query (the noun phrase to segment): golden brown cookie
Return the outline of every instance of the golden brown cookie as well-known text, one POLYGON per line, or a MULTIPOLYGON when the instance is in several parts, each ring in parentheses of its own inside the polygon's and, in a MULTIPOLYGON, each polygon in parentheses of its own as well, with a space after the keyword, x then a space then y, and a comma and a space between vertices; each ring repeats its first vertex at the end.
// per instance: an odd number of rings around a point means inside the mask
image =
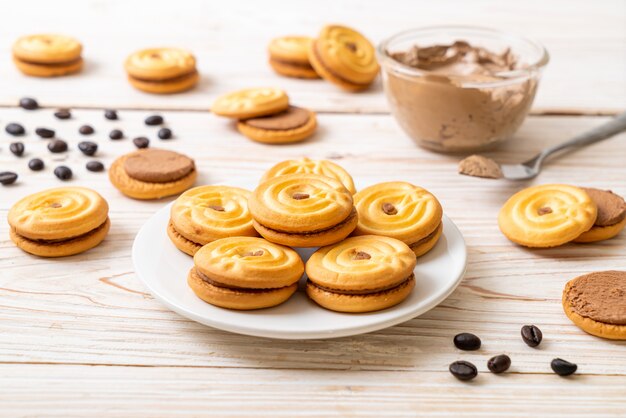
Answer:
POLYGON ((402 302, 410 293, 415 285, 414 269, 416 264, 416 259, 412 250, 403 242, 389 237, 366 235, 349 238, 339 243, 321 248, 312 255, 306 264, 307 281, 307 295, 318 304, 328 309, 341 312, 368 312, 388 308, 402 302))
POLYGON ((290 77, 310 79, 320 78, 311 65, 308 58, 308 51, 313 38, 302 36, 286 36, 273 39, 270 43, 268 48, 269 56, 269 63, 274 70, 279 74, 290 77))
POLYGON ((304 265, 299 255, 292 249, 269 242, 261 238, 247 237, 232 237, 214 241, 202 247, 194 256, 194 266, 188 274, 188 284, 197 295, 206 302, 225 308, 243 310, 259 309, 275 306, 287 300, 297 290, 297 283, 304 271, 304 265))
POLYGON ((623 230, 626 225, 626 203, 622 197, 610 191, 601 190, 592 188, 583 188, 597 206, 598 210, 598 214, 593 227, 576 238, 573 242, 584 243, 595 242, 613 238, 623 230))
POLYGON ((237 123, 237 127, 240 132, 247 137, 255 141, 270 144, 280 144, 291 143, 301 141, 309 137, 315 132, 317 125, 315 113, 310 110, 293 106, 289 106, 287 110, 276 114, 243 120, 237 123))
POLYGON ((355 194, 354 199, 356 208, 359 215, 359 222, 353 234, 358 235, 380 235, 399 239, 415 250, 416 256, 422 255, 434 247, 441 234, 443 209, 434 195, 422 188, 405 182, 385 182, 368 187, 355 194))
POLYGON ((337 164, 328 160, 312 160, 308 158, 302 158, 300 159, 283 161, 275 165, 266 172, 261 179, 261 183, 274 177, 291 174, 318 174, 333 178, 340 181, 353 195, 356 191, 352 177, 347 171, 337 164))
POLYGON ((38 34, 21 37, 17 40, 13 46, 13 60, 18 69, 22 72, 27 75, 39 77, 50 77, 61 76, 75 73, 81 70, 83 66, 83 61, 81 57, 82 45, 76 39, 62 35, 44 34, 38 34))
POLYGON ((81 253, 98 245, 106 236, 110 226, 108 215, 108 204, 99 194, 92 190, 80 187, 61 187, 42 191, 25 197, 13 205, 8 214, 8 220, 10 227, 10 236, 13 242, 21 249, 32 254, 44 257, 61 257, 81 253))
POLYGON ((311 44, 308 55, 310 63, 318 74, 325 79, 348 91, 359 91, 368 88, 376 77, 379 71, 379 65, 376 59, 374 47, 365 37, 356 31, 345 26, 329 25, 324 27, 317 38, 311 44))
POLYGON ((191 158, 175 152, 153 148, 139 150, 122 156, 114 161, 109 170, 109 177, 112 184, 124 194, 132 198, 146 200, 157 199, 178 194, 190 188, 195 182, 197 175, 194 162, 191 158))
POLYGON ((136 88, 145 92, 159 94, 167 94, 180 92, 188 90, 195 86, 199 79, 195 57, 188 51, 177 48, 152 48, 135 52, 128 57, 125 63, 125 69, 127 73, 129 82, 136 88))
POLYGON ((286 110, 289 106, 289 99, 287 95, 283 90, 275 88, 250 88, 226 94, 216 99, 211 108, 212 112, 217 115, 237 119, 245 119, 252 118, 279 113, 286 110))
POLYGON ((500 229, 507 238, 518 244, 529 247, 552 247, 564 244, 573 240, 592 227, 597 217, 597 207, 588 194, 581 188, 562 184, 548 184, 526 188, 520 191, 509 198, 500 211, 498 221, 500 229))
POLYGON ((599 337, 617 340, 626 340, 626 271, 601 271, 580 276, 568 282, 564 288, 562 300, 564 310, 569 319, 576 325, 586 332, 599 337))
POLYGON ((313 247, 327 245, 340 241, 349 235, 354 229, 358 220, 351 193, 336 179, 316 174, 293 174, 272 178, 260 184, 249 199, 249 209, 254 220, 253 225, 262 236, 270 241, 285 245, 299 247, 313 247))
POLYGON ((167 229, 168 235, 177 248, 192 256, 203 245, 218 239, 235 236, 249 236, 254 237, 258 235, 252 224, 252 218, 248 209, 248 199, 251 192, 236 187, 207 185, 196 187, 185 192, 178 197, 171 208, 170 214, 171 218, 167 229))

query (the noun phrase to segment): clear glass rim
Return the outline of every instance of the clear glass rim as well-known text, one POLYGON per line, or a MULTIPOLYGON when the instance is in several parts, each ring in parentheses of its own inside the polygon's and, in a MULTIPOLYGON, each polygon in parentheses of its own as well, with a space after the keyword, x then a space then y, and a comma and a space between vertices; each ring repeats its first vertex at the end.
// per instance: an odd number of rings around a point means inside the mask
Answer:
POLYGON ((389 45, 401 38, 414 36, 431 32, 454 31, 463 31, 474 32, 478 35, 494 36, 499 37, 504 40, 509 39, 513 39, 518 42, 526 43, 537 50, 539 57, 536 61, 529 63, 525 68, 495 73, 494 75, 498 77, 502 77, 502 80, 487 82, 477 82, 468 77, 466 82, 463 82, 464 76, 455 76, 455 79, 462 81, 462 86, 467 87, 494 87, 524 81, 534 76, 542 70, 548 63, 550 59, 548 52, 543 45, 536 41, 516 34, 484 27, 467 25, 436 25, 409 29, 397 33, 379 43, 376 50, 379 62, 386 67, 390 67, 399 72, 406 75, 419 77, 431 74, 427 71, 421 70, 401 63, 392 58, 388 53, 388 49, 389 45))

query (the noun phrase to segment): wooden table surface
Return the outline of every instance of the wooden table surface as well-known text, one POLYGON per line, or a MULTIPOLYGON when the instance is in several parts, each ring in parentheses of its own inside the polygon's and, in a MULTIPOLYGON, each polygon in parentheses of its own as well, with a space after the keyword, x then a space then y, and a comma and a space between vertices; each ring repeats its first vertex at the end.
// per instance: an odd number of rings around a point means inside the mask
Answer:
POLYGON ((19 183, 0 190, 0 416, 187 416, 191 415, 344 416, 624 416, 626 408, 626 343, 593 338, 575 327, 564 315, 559 301, 564 283, 574 277, 594 270, 626 269, 626 234, 600 244, 567 246, 541 251, 520 248, 507 241, 498 230, 496 218, 500 206, 512 193, 531 184, 558 182, 609 189, 626 196, 626 133, 550 163, 540 178, 528 183, 480 180, 456 175, 457 157, 434 154, 416 147, 399 129, 388 110, 380 83, 362 94, 343 93, 325 82, 292 80, 275 76, 266 64, 265 47, 271 37, 291 33, 314 34, 327 21, 342 22, 360 29, 376 43, 397 30, 418 26, 450 23, 477 24, 523 33, 544 43, 552 55, 532 113, 515 137, 488 155, 506 163, 526 159, 541 149, 604 122, 626 106, 626 3, 622 0, 595 2, 569 0, 509 2, 389 1, 381 3, 323 1, 307 4, 275 1, 241 2, 56 1, 16 1, 4 10, 0 32, 0 125, 19 120, 27 127, 26 156, 17 159, 7 150, 12 138, 0 132, 0 169, 19 172, 19 183), (134 274, 129 250, 140 226, 167 201, 143 202, 126 199, 109 184, 106 174, 85 171, 86 158, 76 150, 78 125, 93 124, 100 147, 98 158, 108 165, 116 156, 134 149, 130 140, 108 141, 108 130, 120 127, 131 137, 146 133, 155 145, 192 154, 200 171, 199 183, 254 183, 266 168, 283 159, 303 156, 335 159, 364 183, 404 179, 432 190, 465 236, 469 254, 467 275, 457 290, 437 308, 404 324, 365 335, 330 340, 286 341, 248 337, 212 329, 178 316, 153 299, 134 274), (62 259, 40 259, 21 252, 8 240, 7 211, 22 196, 61 184, 51 172, 61 161, 75 169, 71 184, 96 188, 110 203, 112 227, 107 239, 93 251, 62 259), (294 103, 318 110, 320 131, 304 144, 276 147, 254 143, 236 133, 232 124, 207 112, 214 97, 232 89, 266 85, 285 87, 294 103), (171 44, 192 49, 198 58, 203 80, 194 92, 164 97, 136 93, 126 82, 122 66, 125 56, 136 48, 171 44), (10 59, 11 43, 21 34, 44 31, 64 32, 80 38, 85 45, 86 69, 81 75, 51 80, 27 78, 16 71, 10 59), (67 155, 51 156, 33 132, 37 126, 51 126, 72 146, 67 155), (463 358, 476 363, 481 374, 471 383, 458 382, 446 371, 450 362, 463 358), (176 134, 176 139, 163 143, 141 121, 156 108, 176 134), (460 352, 453 347, 452 336, 465 330, 480 335, 484 346, 477 352, 460 352), (519 337, 520 326, 532 323, 543 329, 544 341, 538 349, 528 348, 519 337), (497 377, 486 370, 486 359, 507 352, 514 362, 510 372, 497 377), (552 374, 549 364, 557 356, 578 363, 579 372, 568 379, 552 374), (31 113, 15 106, 19 96, 35 96, 45 108, 31 113), (74 108, 72 121, 58 121, 51 115, 57 105, 74 108), (48 164, 44 172, 30 172, 25 164, 37 155, 48 164), (120 108, 120 121, 106 121, 101 114, 104 107, 120 108))

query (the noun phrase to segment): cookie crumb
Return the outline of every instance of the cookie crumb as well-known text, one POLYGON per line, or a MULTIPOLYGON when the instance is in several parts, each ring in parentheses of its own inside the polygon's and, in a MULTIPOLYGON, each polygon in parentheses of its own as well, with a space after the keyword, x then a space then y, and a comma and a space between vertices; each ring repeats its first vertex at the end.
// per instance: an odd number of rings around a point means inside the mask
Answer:
POLYGON ((459 162, 458 170, 459 174, 483 178, 498 179, 503 177, 503 175, 499 164, 495 161, 489 158, 479 155, 472 155, 459 162))

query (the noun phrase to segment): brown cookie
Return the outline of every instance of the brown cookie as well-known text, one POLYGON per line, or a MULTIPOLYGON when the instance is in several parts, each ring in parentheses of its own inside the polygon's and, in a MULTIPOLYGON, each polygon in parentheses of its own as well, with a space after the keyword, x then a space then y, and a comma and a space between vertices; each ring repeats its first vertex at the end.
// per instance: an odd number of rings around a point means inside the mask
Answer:
POLYGON ((249 126, 267 130, 283 130, 294 129, 304 125, 309 121, 311 114, 308 110, 294 106, 289 106, 288 109, 280 113, 273 115, 256 118, 248 119, 244 122, 249 126))
POLYGON ((194 161, 187 156, 171 151, 159 149, 146 149, 135 152, 126 159, 123 166, 127 174, 132 178, 141 181, 153 183, 165 183, 178 180, 186 176, 194 170, 194 161))
POLYGON ((583 188, 585 191, 597 205, 598 209, 597 217, 594 225, 599 226, 607 226, 617 224, 626 218, 626 203, 622 197, 612 192, 593 188, 583 188))

